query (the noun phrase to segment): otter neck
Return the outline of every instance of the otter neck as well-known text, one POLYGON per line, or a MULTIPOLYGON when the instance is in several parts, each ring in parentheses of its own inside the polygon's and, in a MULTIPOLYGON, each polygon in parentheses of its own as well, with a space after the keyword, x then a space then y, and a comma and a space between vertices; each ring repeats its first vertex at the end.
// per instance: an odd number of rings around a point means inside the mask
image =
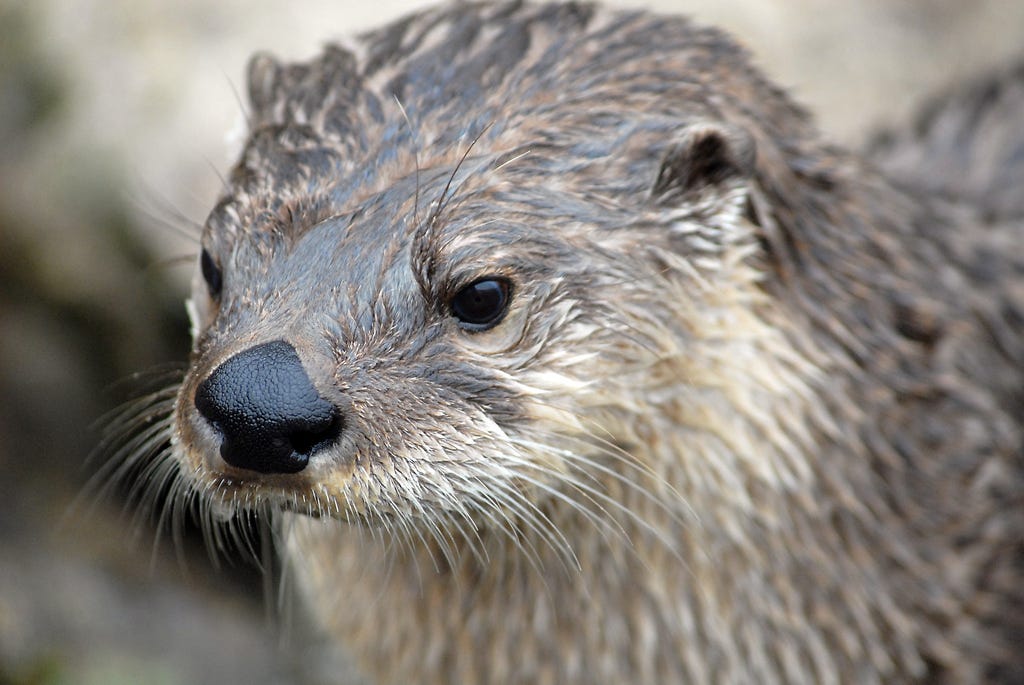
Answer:
POLYGON ((903 662, 894 664, 890 655, 902 647, 876 654, 871 645, 891 645, 892 625, 904 618, 887 600, 887 580, 872 568, 857 568, 839 548, 845 544, 824 511, 815 509, 816 497, 805 491, 785 493, 754 488, 759 515, 743 522, 696 490, 682 493, 689 507, 668 518, 661 502, 626 492, 621 503, 635 516, 620 516, 603 531, 568 505, 553 503, 546 511, 553 524, 572 537, 573 560, 536 533, 524 532, 514 541, 504 533, 484 532, 478 539, 444 542, 454 556, 414 539, 401 544, 341 524, 298 517, 291 521, 290 551, 318 612, 368 672, 385 683, 413 682, 424 671, 446 675, 448 682, 566 683, 597 677, 597 682, 723 683, 744 681, 754 660, 765 683, 836 682, 853 668, 875 674, 864 681, 892 682, 922 669, 912 648, 902 649, 903 662), (872 596, 882 599, 876 606, 862 606, 872 596), (564 654, 579 654, 580 662, 559 658, 564 654), (400 616, 384 630, 378 623, 400 616), (332 606, 323 606, 323 598, 338 598, 332 606), (656 529, 639 522, 663 521, 656 529), (301 559, 318 560, 304 569, 301 559))

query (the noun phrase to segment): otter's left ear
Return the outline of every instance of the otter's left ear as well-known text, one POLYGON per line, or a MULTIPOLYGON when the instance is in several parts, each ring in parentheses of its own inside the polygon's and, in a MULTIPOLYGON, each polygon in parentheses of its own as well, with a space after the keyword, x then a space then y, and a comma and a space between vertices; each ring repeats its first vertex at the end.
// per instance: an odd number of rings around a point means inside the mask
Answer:
POLYGON ((733 191, 743 188, 754 173, 756 157, 756 145, 751 135, 744 130, 715 122, 697 122, 687 126, 665 153, 657 176, 651 191, 652 199, 662 205, 677 206, 683 203, 707 206, 738 199, 733 191))

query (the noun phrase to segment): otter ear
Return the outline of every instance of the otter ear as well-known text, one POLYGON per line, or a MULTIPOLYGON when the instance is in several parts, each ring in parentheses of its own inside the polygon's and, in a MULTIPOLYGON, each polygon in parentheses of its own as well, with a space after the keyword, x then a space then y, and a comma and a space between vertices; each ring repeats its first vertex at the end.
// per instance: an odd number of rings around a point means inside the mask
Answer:
POLYGON ((651 193, 652 197, 660 204, 677 206, 682 202, 693 202, 725 200, 725 195, 753 175, 756 161, 756 145, 751 135, 744 130, 714 122, 697 122, 686 127, 675 143, 670 146, 664 156, 651 193))
POLYGON ((277 60, 267 53, 257 53, 249 60, 247 68, 247 81, 250 104, 252 108, 250 125, 254 129, 258 124, 272 121, 274 105, 281 101, 282 73, 282 66, 277 60))

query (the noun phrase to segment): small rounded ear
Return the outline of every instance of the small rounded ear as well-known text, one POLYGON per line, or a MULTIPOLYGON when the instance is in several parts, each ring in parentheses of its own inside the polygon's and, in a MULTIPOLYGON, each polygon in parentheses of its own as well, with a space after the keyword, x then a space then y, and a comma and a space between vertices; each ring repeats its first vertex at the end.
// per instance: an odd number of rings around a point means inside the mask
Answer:
POLYGON ((247 80, 249 99, 252 107, 251 118, 251 124, 254 128, 257 124, 271 120, 273 116, 274 103, 280 100, 280 90, 282 70, 281 64, 273 57, 266 53, 257 53, 249 60, 247 70, 247 80))
POLYGON ((680 201, 695 200, 709 194, 720 195, 730 181, 746 179, 753 175, 756 161, 756 146, 753 138, 747 131, 731 126, 715 122, 699 122, 688 125, 682 132, 677 141, 670 146, 664 156, 651 193, 653 198, 663 204, 675 204, 680 201))

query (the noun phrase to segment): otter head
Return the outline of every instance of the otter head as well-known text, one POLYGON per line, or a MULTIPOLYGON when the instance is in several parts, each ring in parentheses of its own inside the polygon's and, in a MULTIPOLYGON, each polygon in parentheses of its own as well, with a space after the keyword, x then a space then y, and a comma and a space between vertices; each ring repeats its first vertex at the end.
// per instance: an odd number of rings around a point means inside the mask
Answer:
MULTIPOLYGON (((757 273, 748 263, 757 246, 750 199, 755 157, 752 135, 697 111, 686 117, 636 111, 630 97, 611 102, 596 88, 585 103, 551 106, 547 98, 486 104, 482 111, 428 107, 415 93, 403 92, 409 108, 382 98, 357 74, 350 54, 333 49, 312 67, 288 68, 258 57, 252 67, 253 130, 227 193, 206 223, 192 297, 194 352, 176 403, 174 452, 187 477, 202 493, 232 509, 269 505, 312 515, 438 529, 440 522, 507 530, 544 528, 554 505, 579 510, 581 500, 603 513, 616 508, 612 489, 639 487, 636 472, 654 473, 637 445, 658 449, 660 431, 700 424, 726 365, 749 386, 761 382, 743 367, 770 327, 756 325, 757 273), (323 91, 324 72, 348 94, 323 91), (679 391, 685 383, 706 397, 696 402, 679 391)), ((728 418, 708 429, 722 434, 716 442, 737 440, 728 418)))

